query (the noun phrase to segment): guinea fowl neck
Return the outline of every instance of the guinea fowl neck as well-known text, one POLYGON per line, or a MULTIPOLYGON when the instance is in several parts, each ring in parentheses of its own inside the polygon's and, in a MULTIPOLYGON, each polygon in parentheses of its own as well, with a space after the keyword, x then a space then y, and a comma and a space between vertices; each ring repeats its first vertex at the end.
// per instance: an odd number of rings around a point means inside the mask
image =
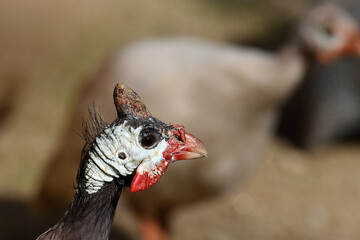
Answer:
POLYGON ((122 189, 122 184, 115 181, 105 184, 97 193, 89 194, 79 188, 63 218, 52 228, 43 234, 45 235, 38 238, 40 239, 70 239, 105 240, 109 239, 111 227, 116 208, 122 189))

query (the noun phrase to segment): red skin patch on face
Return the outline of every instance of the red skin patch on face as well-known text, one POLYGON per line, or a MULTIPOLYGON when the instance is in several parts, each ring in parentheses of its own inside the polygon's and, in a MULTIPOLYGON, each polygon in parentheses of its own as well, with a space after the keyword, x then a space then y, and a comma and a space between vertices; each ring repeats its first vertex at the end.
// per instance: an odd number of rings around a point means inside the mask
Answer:
POLYGON ((360 33, 356 31, 356 32, 351 33, 349 39, 348 43, 342 50, 343 53, 348 55, 359 56, 360 54, 360 33))
POLYGON ((144 190, 155 184, 165 172, 169 164, 170 160, 165 160, 161 162, 156 166, 153 166, 151 171, 148 172, 144 171, 141 173, 136 171, 136 175, 134 177, 134 178, 130 187, 131 192, 135 192, 139 191, 144 190))
POLYGON ((135 192, 139 191, 144 190, 155 184, 165 172, 169 164, 173 161, 189 159, 193 159, 206 156, 206 150, 204 146, 199 139, 190 134, 186 133, 183 126, 177 125, 173 125, 174 129, 170 130, 169 134, 170 138, 167 142, 168 146, 163 153, 163 161, 149 165, 152 163, 141 163, 138 168, 135 176, 130 187, 131 192, 135 192))

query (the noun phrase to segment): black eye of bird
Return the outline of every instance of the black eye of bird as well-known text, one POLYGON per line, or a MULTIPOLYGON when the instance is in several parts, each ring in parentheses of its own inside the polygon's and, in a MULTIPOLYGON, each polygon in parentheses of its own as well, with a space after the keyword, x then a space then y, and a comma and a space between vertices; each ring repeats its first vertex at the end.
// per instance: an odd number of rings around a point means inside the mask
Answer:
POLYGON ((141 145, 146 148, 150 148, 154 146, 157 142, 157 138, 155 134, 148 134, 144 136, 143 136, 141 140, 141 145))
MULTIPOLYGON (((140 142, 141 146, 147 149, 150 149, 155 147, 159 141, 159 136, 155 132, 149 131, 151 132, 148 131, 141 133, 140 138, 140 142)), ((154 129, 153 131, 155 131, 154 129)))

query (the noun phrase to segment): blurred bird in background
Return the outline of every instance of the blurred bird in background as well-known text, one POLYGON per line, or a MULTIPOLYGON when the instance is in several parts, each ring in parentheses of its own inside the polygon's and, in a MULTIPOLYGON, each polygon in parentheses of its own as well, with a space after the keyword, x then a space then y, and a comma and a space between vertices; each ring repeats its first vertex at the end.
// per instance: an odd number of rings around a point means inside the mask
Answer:
MULTIPOLYGON (((299 147, 310 149, 314 149, 347 140, 355 139, 359 139, 359 128, 360 112, 358 111, 360 91, 358 67, 360 60, 353 58, 346 58, 324 65, 314 62, 311 63, 304 79, 293 95, 289 98, 284 106, 280 115, 277 130, 277 134, 299 147)), ((340 3, 351 12, 353 16, 359 18, 360 5, 354 1, 344 0, 340 3)), ((329 40, 333 32, 329 31, 329 40)), ((335 37, 331 40, 337 41, 335 37)))
POLYGON ((358 124, 358 68, 356 36, 360 4, 358 0, 341 0, 315 8, 322 1, 302 0, 234 1, 200 0, 166 1, 127 0, 47 1, 2 0, 0 4, 0 84, 0 239, 34 239, 62 216, 66 206, 71 201, 82 140, 76 133, 81 131, 81 122, 87 114, 88 105, 94 102, 106 120, 113 120, 111 91, 115 82, 123 81, 136 88, 155 115, 168 122, 181 122, 207 145, 210 158, 199 161, 189 170, 184 162, 169 170, 165 180, 169 185, 156 186, 143 194, 122 194, 128 202, 122 201, 115 216, 111 239, 139 239, 138 235, 148 239, 179 239, 285 239, 356 239, 359 234, 360 165, 358 164, 359 144, 339 144, 326 148, 317 147, 355 135, 358 124), (314 150, 306 151, 294 148, 289 143, 314 150), (273 137, 276 126, 278 135, 289 142, 273 137), (346 8, 334 7, 334 3, 346 8))
MULTIPOLYGON (((113 85, 120 80, 133 86, 141 93, 155 114, 172 123, 178 119, 203 139, 209 150, 209 159, 190 165, 181 165, 164 176, 167 184, 155 186, 151 191, 127 196, 139 217, 144 239, 152 234, 165 238, 168 221, 169 212, 179 206, 222 193, 239 185, 251 172, 261 158, 271 138, 271 134, 276 117, 277 109, 304 77, 307 67, 315 61, 325 64, 344 56, 360 56, 360 35, 356 21, 344 10, 338 6, 330 4, 324 4, 317 7, 304 16, 291 38, 277 54, 249 47, 233 46, 190 37, 163 39, 154 39, 133 44, 117 53, 105 62, 84 88, 78 102, 76 112, 84 111, 90 100, 96 99, 104 114, 105 119, 112 119, 108 95, 113 85)), ((39 195, 45 204, 58 201, 71 193, 64 188, 71 184, 74 170, 77 164, 75 153, 79 147, 78 139, 74 138, 72 128, 80 124, 78 116, 74 115, 62 145, 52 160, 39 195), (62 184, 57 179, 63 179, 62 184)))

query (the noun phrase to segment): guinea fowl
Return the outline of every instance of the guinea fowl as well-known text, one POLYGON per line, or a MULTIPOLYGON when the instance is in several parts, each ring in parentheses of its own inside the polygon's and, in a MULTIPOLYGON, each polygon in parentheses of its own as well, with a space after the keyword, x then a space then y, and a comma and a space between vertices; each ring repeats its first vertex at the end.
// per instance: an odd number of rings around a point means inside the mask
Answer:
MULTIPOLYGON (((155 114, 169 121, 180 120, 185 124, 191 125, 193 131, 202 138, 208 147, 210 156, 204 165, 195 162, 190 166, 183 164, 175 169, 170 169, 165 176, 167 184, 157 185, 149 191, 127 196, 137 213, 143 216, 152 216, 164 223, 171 209, 182 204, 218 194, 239 185, 257 164, 271 138, 271 132, 276 116, 276 109, 302 79, 308 63, 312 60, 328 62, 345 55, 357 55, 360 51, 360 40, 356 22, 343 10, 335 6, 326 4, 314 9, 304 18, 290 42, 279 52, 275 54, 252 48, 227 45, 194 38, 176 38, 144 41, 128 47, 108 60, 92 78, 80 97, 76 111, 81 111, 91 99, 99 99, 106 117, 111 118, 106 97, 114 82, 120 79, 137 87, 149 101, 150 106, 160 106, 155 114)), ((40 197, 49 201, 57 201, 70 192, 60 189, 55 180, 61 178, 71 184, 70 169, 75 169, 74 163, 69 160, 78 144, 73 136, 73 129, 68 127, 68 133, 52 162, 41 190, 40 197)), ((77 126, 78 116, 74 115, 71 125, 77 126)))
POLYGON ((86 143, 82 151, 82 155, 77 177, 77 190, 72 202, 62 219, 54 226, 40 236, 37 240, 48 239, 108 239, 112 222, 119 197, 124 186, 130 186, 131 193, 146 189, 156 183, 164 173, 170 163, 178 160, 199 158, 206 155, 206 151, 201 141, 185 131, 183 126, 177 125, 168 125, 152 116, 138 95, 124 84, 117 84, 114 91, 114 100, 118 116, 112 124, 107 125, 96 112, 91 112, 90 124, 84 130, 84 138, 86 143))

